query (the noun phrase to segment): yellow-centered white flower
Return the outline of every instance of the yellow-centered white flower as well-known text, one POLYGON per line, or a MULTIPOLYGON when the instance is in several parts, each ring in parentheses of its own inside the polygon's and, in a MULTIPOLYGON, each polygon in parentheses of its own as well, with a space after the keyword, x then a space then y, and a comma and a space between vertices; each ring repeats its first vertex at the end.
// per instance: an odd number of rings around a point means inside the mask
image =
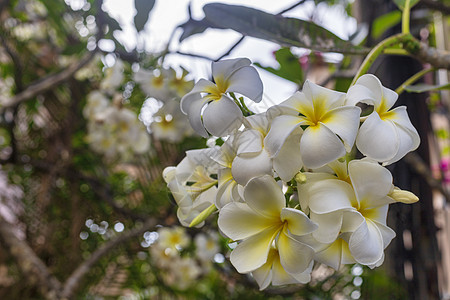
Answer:
POLYGON ((291 135, 293 131, 300 127, 304 130, 303 134, 300 140, 300 152, 304 166, 308 168, 318 168, 340 157, 344 156, 346 152, 350 151, 354 143, 358 131, 360 114, 360 108, 353 106, 344 106, 345 94, 324 88, 310 82, 306 81, 301 92, 297 92, 291 97, 279 105, 270 108, 269 113, 275 117, 272 122, 271 129, 265 139, 265 145, 272 157, 277 155, 283 146, 287 138, 291 135))
POLYGON ((298 240, 294 237, 306 235, 317 229, 317 225, 311 221, 304 213, 296 209, 286 207, 284 195, 272 176, 267 175, 251 179, 244 189, 244 198, 246 203, 233 202, 226 205, 219 211, 218 225, 221 231, 233 240, 240 241, 231 254, 230 258, 231 262, 238 272, 243 273, 251 272, 261 267, 267 262, 270 249, 274 246, 278 251, 281 265, 289 274, 297 274, 306 270, 311 263, 314 253, 314 249, 298 240))
POLYGON ((251 66, 250 60, 245 58, 239 58, 214 62, 212 64, 212 74, 214 83, 205 79, 201 79, 197 82, 192 90, 181 99, 181 109, 183 113, 187 114, 192 127, 199 134, 204 137, 208 137, 208 132, 215 136, 225 136, 237 129, 242 125, 242 112, 232 98, 225 93, 230 92, 236 92, 243 95, 256 102, 261 101, 263 88, 261 80, 255 68, 251 66))
POLYGON ((356 82, 348 91, 346 103, 353 106, 359 102, 375 106, 373 111, 367 118, 361 126, 356 141, 356 146, 364 155, 386 165, 393 163, 399 160, 409 152, 414 150, 420 145, 420 139, 416 130, 409 119, 405 105, 391 109, 398 98, 398 94, 387 88, 383 87, 379 79, 371 74, 367 74, 360 77, 356 82))

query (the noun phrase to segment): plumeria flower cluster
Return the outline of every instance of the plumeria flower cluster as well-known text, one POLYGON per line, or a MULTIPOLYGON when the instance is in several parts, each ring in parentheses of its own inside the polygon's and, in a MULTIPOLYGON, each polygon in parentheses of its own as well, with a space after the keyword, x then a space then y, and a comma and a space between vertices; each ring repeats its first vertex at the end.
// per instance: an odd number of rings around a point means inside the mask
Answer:
MULTIPOLYGON (((188 73, 184 68, 180 76, 173 68, 157 68, 153 70, 149 70, 140 68, 133 76, 134 81, 138 83, 142 91, 149 97, 157 101, 160 107, 158 111, 153 115, 149 127, 155 138, 174 143, 180 142, 184 137, 191 136, 193 132, 192 128, 189 126, 187 118, 181 111, 180 106, 180 100, 187 92, 191 90, 194 84, 193 80, 188 79, 188 73)), ((154 106, 154 102, 149 106, 154 106)))
POLYGON ((96 152, 104 155, 106 159, 111 160, 119 159, 125 161, 131 159, 134 155, 146 153, 149 149, 150 145, 150 141, 149 136, 145 127, 134 112, 122 106, 121 102, 122 98, 119 94, 113 94, 123 79, 123 64, 119 59, 115 65, 105 71, 106 75, 100 85, 101 89, 93 91, 87 97, 87 102, 83 110, 83 115, 88 121, 87 127, 88 131, 87 140, 93 150, 96 152), (114 97, 113 101, 110 97, 114 97))
POLYGON ((181 290, 184 290, 194 285, 202 274, 207 274, 212 268, 212 264, 215 256, 219 253, 220 249, 217 236, 210 233, 200 233, 196 234, 193 240, 187 233, 184 227, 174 226, 176 227, 162 227, 157 230, 158 238, 150 247, 151 261, 159 268, 161 277, 168 285, 173 286, 181 290), (186 253, 186 248, 195 248, 195 253, 186 253))
POLYGON ((165 168, 163 175, 178 205, 178 218, 184 226, 202 226, 207 216, 218 210, 218 226, 222 234, 237 244, 231 252, 230 261, 239 273, 251 274, 262 290, 269 286, 309 282, 314 262, 322 263, 337 270, 343 265, 356 263, 374 268, 383 263, 385 249, 395 236, 395 232, 386 225, 388 205, 396 202, 413 203, 419 200, 415 195, 394 186, 392 175, 385 166, 393 163, 418 147, 420 139, 406 112, 406 107, 393 108, 398 94, 382 85, 378 78, 370 74, 361 76, 347 93, 336 92, 306 81, 301 91, 263 113, 246 115, 247 109, 233 93, 238 93, 256 102, 261 100, 262 85, 257 72, 248 59, 232 59, 211 64, 214 82, 201 79, 181 101, 181 107, 196 132, 206 137, 210 134, 221 137, 224 142, 221 146, 188 151, 186 157, 178 166, 165 168), (369 114, 363 116, 359 102, 374 107, 369 114), (366 157, 360 159, 351 159, 354 146, 366 157))

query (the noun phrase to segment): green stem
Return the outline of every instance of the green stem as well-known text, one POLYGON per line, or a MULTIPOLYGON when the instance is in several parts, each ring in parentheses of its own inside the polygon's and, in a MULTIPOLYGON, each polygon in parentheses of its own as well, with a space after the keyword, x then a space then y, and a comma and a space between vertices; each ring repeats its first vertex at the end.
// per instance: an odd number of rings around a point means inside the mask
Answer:
POLYGON ((355 84, 357 79, 362 75, 366 73, 372 65, 378 56, 384 52, 384 50, 400 43, 401 43, 408 34, 401 33, 392 36, 382 41, 373 48, 369 53, 361 65, 351 84, 352 87, 355 84))
POLYGON ((402 55, 406 56, 411 55, 407 50, 403 49, 392 48, 388 48, 383 51, 383 54, 394 55, 402 55))
POLYGON ((409 34, 410 32, 409 27, 410 29, 410 0, 406 0, 402 15, 402 33, 405 34, 409 34))
POLYGON ((425 69, 415 74, 409 78, 396 89, 395 92, 400 95, 404 90, 406 86, 410 85, 417 81, 420 78, 426 74, 435 70, 437 70, 434 68, 427 68, 429 69, 425 69))

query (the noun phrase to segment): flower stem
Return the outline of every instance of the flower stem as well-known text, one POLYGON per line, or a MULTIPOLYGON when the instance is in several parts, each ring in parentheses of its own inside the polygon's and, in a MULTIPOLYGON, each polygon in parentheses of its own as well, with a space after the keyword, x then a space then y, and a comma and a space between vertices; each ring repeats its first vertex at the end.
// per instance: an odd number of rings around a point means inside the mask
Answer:
POLYGON ((402 33, 405 34, 409 34, 410 32, 410 0, 406 0, 405 3, 405 5, 403 9, 402 18, 402 33))
POLYGON ((436 69, 432 67, 420 71, 409 78, 396 89, 395 92, 400 95, 404 90, 406 86, 410 85, 417 81, 419 79, 426 74, 435 70, 437 70, 436 69))
POLYGON ((362 75, 366 73, 379 55, 383 53, 385 49, 386 49, 403 42, 406 36, 410 35, 408 34, 400 33, 385 39, 375 46, 369 53, 361 65, 351 84, 352 87, 355 84, 357 79, 362 75))

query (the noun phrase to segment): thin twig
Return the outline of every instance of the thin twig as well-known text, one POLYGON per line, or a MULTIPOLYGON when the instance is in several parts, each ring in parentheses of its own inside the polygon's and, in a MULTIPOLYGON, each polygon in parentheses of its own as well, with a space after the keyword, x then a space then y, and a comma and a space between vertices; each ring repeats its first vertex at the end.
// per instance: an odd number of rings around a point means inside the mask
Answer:
POLYGON ((190 56, 192 57, 199 58, 211 61, 215 61, 215 59, 202 55, 192 53, 188 53, 179 51, 178 51, 174 52, 174 53, 186 56, 190 56))
POLYGON ((277 15, 281 15, 295 8, 300 5, 301 5, 306 2, 306 0, 302 0, 298 2, 285 9, 284 9, 277 14, 277 15))
POLYGON ((64 70, 58 73, 49 75, 43 79, 37 81, 29 86, 23 91, 8 100, 1 103, 0 110, 10 107, 12 107, 18 104, 36 96, 50 89, 72 77, 75 73, 89 62, 94 56, 95 52, 93 51, 88 53, 81 59, 74 63, 64 70))
POLYGON ((146 221, 142 226, 134 228, 117 236, 101 246, 95 251, 80 265, 77 268, 68 278, 64 284, 62 296, 66 298, 70 298, 74 293, 80 284, 82 279, 101 258, 108 254, 119 245, 133 238, 138 236, 151 229, 155 227, 158 223, 156 219, 151 218, 146 221))
POLYGON ((409 164, 417 174, 418 174, 427 182, 429 186, 439 191, 444 197, 449 204, 450 202, 450 195, 444 188, 441 181, 436 179, 431 175, 432 173, 430 169, 418 154, 411 152, 404 157, 405 162, 409 164))

